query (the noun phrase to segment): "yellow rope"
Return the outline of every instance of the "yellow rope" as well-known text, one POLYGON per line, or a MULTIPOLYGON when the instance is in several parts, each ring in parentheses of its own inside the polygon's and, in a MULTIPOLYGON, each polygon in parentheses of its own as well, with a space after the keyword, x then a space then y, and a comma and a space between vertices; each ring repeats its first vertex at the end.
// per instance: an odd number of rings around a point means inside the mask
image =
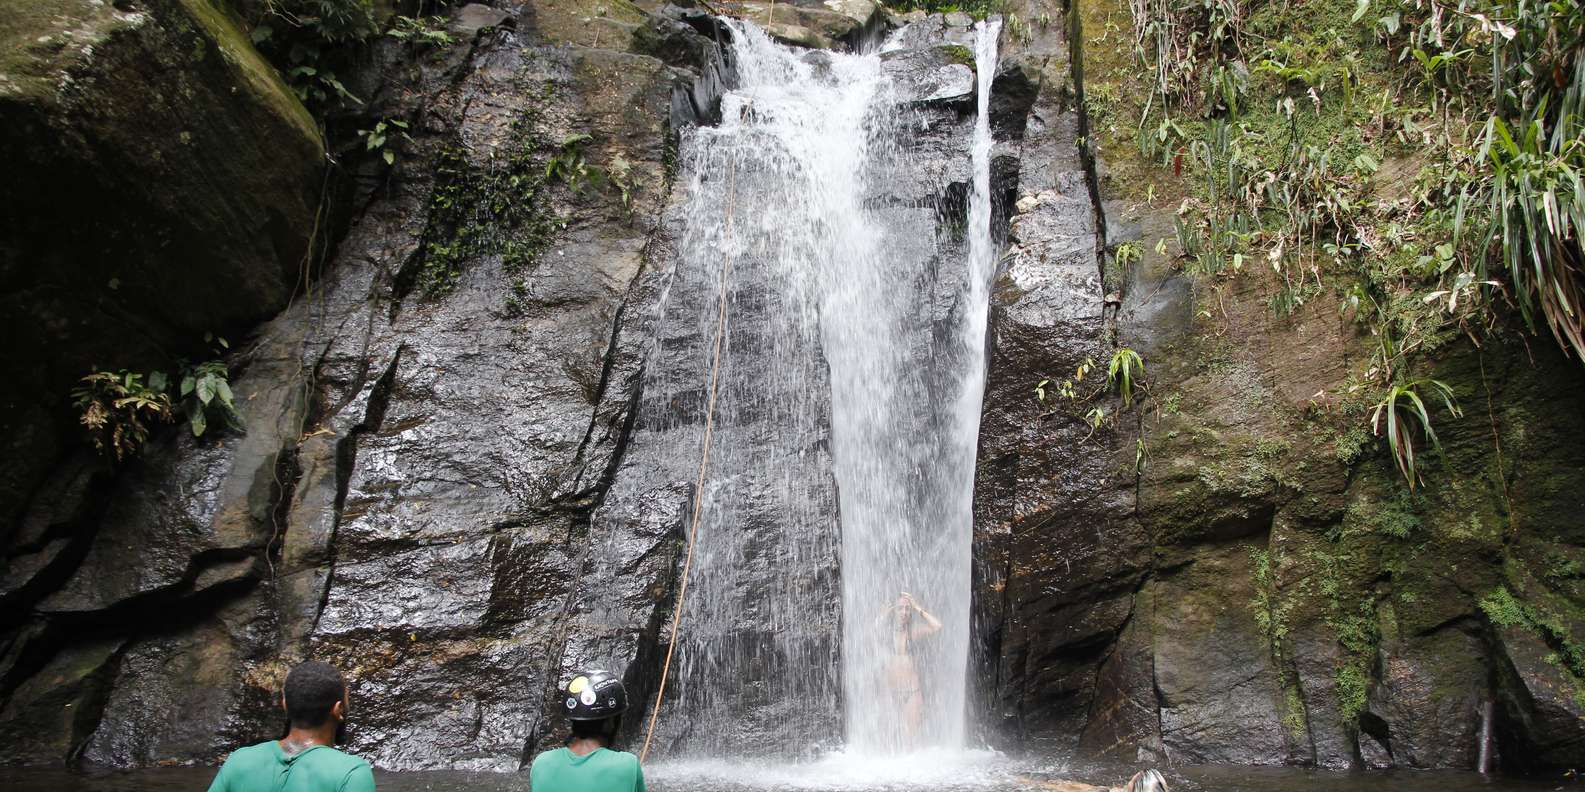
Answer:
MULTIPOLYGON (((727 279, 732 266, 732 258, 727 254, 722 265, 718 289, 718 314, 703 442, 703 449, 694 496, 690 530, 681 580, 670 629, 670 639, 662 669, 662 673, 639 758, 642 763, 647 757, 663 700, 675 648, 687 590, 696 537, 702 511, 702 502, 713 433, 713 420, 717 398, 722 346, 726 319, 727 295, 727 279)), ((733 223, 733 207, 735 200, 735 161, 729 168, 729 173, 725 228, 727 239, 731 238, 733 223)))

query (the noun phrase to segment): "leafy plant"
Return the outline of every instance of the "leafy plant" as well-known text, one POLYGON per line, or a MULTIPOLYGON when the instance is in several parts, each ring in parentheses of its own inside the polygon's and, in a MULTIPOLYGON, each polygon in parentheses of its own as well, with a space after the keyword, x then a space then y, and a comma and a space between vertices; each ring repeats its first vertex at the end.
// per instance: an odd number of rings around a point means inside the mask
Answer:
POLYGON ((398 15, 393 18, 391 27, 386 31, 386 35, 396 40, 422 47, 446 47, 455 43, 453 37, 444 29, 445 19, 439 16, 417 17, 398 15))
POLYGON ((1412 490, 1420 480, 1416 464, 1415 447, 1411 419, 1419 424, 1421 431, 1434 449, 1441 451, 1425 401, 1420 392, 1423 387, 1442 401, 1449 413, 1456 417, 1463 415, 1453 398, 1452 389, 1446 384, 1436 379, 1418 379, 1392 385, 1377 403, 1372 413, 1371 424, 1373 433, 1380 437, 1384 432, 1395 462, 1412 490))
POLYGON ((1115 260, 1117 264, 1124 266, 1140 261, 1143 255, 1143 242, 1137 241, 1123 242, 1118 246, 1115 255, 1115 260))
POLYGON ((600 175, 598 169, 591 166, 586 162, 583 149, 592 138, 587 134, 578 133, 567 137, 560 144, 556 153, 547 160, 544 174, 546 179, 552 179, 562 182, 575 192, 580 191, 583 185, 589 181, 598 179, 600 175))
POLYGON ((79 423, 86 429, 95 448, 102 454, 111 454, 119 462, 136 453, 146 441, 153 426, 173 420, 172 403, 166 391, 167 382, 164 374, 157 372, 145 378, 142 374, 122 370, 115 372, 95 372, 82 378, 71 394, 79 414, 79 423))
POLYGON ((239 431, 245 431, 244 421, 235 404, 234 397, 229 385, 228 369, 223 360, 213 360, 185 367, 179 389, 182 410, 187 417, 194 437, 204 436, 212 420, 218 418, 229 428, 239 431))
POLYGON ((382 158, 389 165, 394 165, 397 157, 395 143, 399 141, 414 142, 407 133, 408 123, 398 119, 381 119, 371 130, 359 130, 357 134, 365 140, 365 151, 379 151, 382 158))
POLYGON ((1144 364, 1139 354, 1130 348, 1123 347, 1116 350, 1112 356, 1108 367, 1107 380, 1108 389, 1115 389, 1120 393, 1125 409, 1132 404, 1136 380, 1144 374, 1144 364))
MULTIPOLYGON (((1057 392, 1061 397, 1071 400, 1077 399, 1077 386, 1082 383, 1086 375, 1093 369, 1095 362, 1092 358, 1086 357, 1076 368, 1073 376, 1064 380, 1057 385, 1057 392)), ((1045 403, 1048 395, 1046 391, 1047 386, 1054 383, 1048 378, 1040 381, 1035 387, 1037 398, 1040 402, 1045 403)))
POLYGON ((351 49, 377 35, 379 31, 372 0, 265 0, 262 17, 254 26, 251 37, 255 45, 274 62, 300 100, 314 110, 338 100, 361 105, 363 101, 350 92, 337 76, 336 67, 348 64, 351 49))
MULTIPOLYGON (((172 422, 185 414, 194 437, 203 436, 216 419, 238 432, 246 430, 229 385, 229 371, 223 360, 214 359, 196 364, 181 363, 177 383, 162 370, 145 374, 123 370, 115 372, 96 372, 83 377, 71 393, 81 423, 99 453, 113 455, 118 462, 136 453, 147 440, 152 429, 159 424, 172 422)), ((205 339, 216 344, 216 353, 229 347, 225 339, 206 334, 205 339)))
POLYGON ((1501 267, 1518 298, 1524 320, 1534 328, 1537 306, 1558 343, 1585 361, 1585 257, 1582 253, 1580 231, 1585 225, 1585 112, 1585 57, 1574 68, 1573 85, 1561 100, 1567 106, 1548 128, 1545 103, 1521 125, 1517 139, 1500 117, 1490 118, 1482 152, 1488 154, 1493 171, 1489 194, 1491 225, 1487 233, 1493 252, 1486 260, 1501 267))

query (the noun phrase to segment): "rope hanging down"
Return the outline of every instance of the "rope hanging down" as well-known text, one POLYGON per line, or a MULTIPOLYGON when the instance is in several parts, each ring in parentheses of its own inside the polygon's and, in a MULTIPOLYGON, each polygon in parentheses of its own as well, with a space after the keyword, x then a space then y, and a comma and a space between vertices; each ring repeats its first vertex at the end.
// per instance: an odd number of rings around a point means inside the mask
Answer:
MULTIPOLYGON (((718 288, 718 312, 701 459, 694 495, 690 529, 680 585, 671 623, 670 638, 654 703, 639 758, 641 763, 647 759, 667 685, 689 581, 691 565, 701 515, 706 473, 710 454, 727 310, 727 280, 732 267, 732 257, 729 252, 723 259, 718 288)), ((735 195, 735 160, 729 166, 725 221, 725 232, 728 239, 732 236, 735 195)))

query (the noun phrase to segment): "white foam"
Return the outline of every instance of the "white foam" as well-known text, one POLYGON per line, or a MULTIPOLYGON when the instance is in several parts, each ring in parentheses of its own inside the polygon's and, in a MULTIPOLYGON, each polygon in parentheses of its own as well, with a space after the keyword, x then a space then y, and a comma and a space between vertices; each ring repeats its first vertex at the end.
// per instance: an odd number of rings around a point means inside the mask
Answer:
POLYGON ((699 786, 762 789, 827 790, 857 789, 876 790, 945 787, 956 789, 1005 786, 1017 776, 1023 764, 993 750, 931 750, 902 754, 872 754, 853 751, 834 752, 812 762, 791 764, 770 764, 741 760, 689 759, 671 760, 646 767, 646 776, 669 788, 687 788, 699 786))

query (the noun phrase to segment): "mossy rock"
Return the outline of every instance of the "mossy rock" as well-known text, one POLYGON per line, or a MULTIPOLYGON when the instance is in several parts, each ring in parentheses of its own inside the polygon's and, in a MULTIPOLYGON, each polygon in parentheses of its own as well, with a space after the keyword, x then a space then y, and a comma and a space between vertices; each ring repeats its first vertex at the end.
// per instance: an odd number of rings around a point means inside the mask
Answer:
POLYGON ((256 52, 229 12, 211 0, 144 0, 123 6, 96 0, 0 0, 0 146, 7 150, 10 170, 0 185, 0 203, 9 219, 0 232, 0 329, 19 353, 7 357, 3 372, 17 397, 0 425, 8 440, 0 470, 0 516, 8 516, 73 430, 64 409, 70 384, 93 369, 169 367, 175 357, 208 355, 204 333, 236 334, 285 306, 300 278, 317 228, 324 160, 318 127, 272 67, 256 52), (22 421, 38 426, 34 405, 57 420, 56 440, 17 445, 22 421))

